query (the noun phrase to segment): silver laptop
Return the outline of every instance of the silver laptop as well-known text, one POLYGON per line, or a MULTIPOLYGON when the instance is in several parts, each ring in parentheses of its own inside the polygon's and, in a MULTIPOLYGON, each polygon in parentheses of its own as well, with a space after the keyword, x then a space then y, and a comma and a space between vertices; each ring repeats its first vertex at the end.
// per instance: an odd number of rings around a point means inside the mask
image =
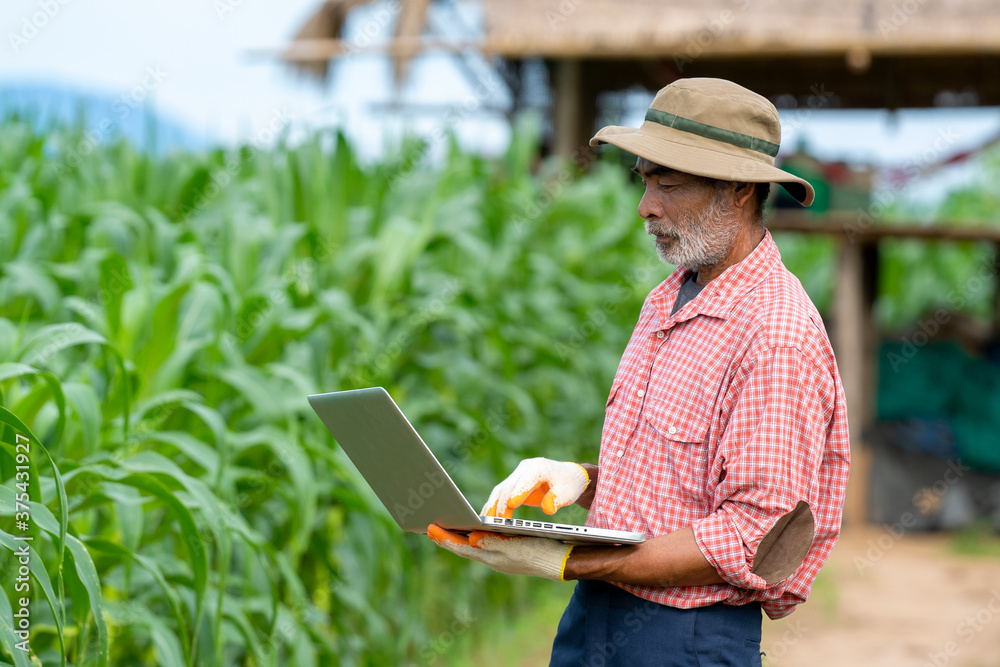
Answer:
POLYGON ((633 544, 645 541, 645 534, 539 521, 478 515, 384 388, 374 387, 361 389, 308 396, 309 402, 397 523, 406 531, 424 533, 431 522, 459 533, 485 529, 497 533, 548 537, 575 544, 633 544))

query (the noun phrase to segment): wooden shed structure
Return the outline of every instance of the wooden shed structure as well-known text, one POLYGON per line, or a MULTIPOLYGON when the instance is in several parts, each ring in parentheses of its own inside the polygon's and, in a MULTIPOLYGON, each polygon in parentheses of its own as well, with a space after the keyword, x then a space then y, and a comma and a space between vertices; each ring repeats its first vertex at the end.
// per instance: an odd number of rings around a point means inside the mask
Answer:
POLYGON ((361 52, 389 54, 395 60, 397 81, 403 80, 411 57, 426 51, 443 51, 460 55, 472 50, 503 66, 516 95, 523 63, 542 61, 548 71, 553 93, 554 152, 568 156, 592 134, 600 94, 639 86, 653 91, 680 77, 711 76, 731 79, 775 101, 779 107, 870 108, 1000 105, 1000 3, 996 0, 844 0, 832 4, 803 0, 438 0, 433 7, 446 12, 461 3, 478 7, 482 25, 448 30, 448 17, 432 29, 426 20, 431 0, 390 0, 381 4, 365 0, 325 0, 279 57, 303 73, 324 78, 329 60, 361 52), (362 29, 373 38, 349 41, 342 34, 349 11, 368 3, 393 19, 388 27, 377 17, 362 29))
MULTIPOLYGON (((771 99, 781 109, 1000 106, 1000 0, 842 0, 833 4, 802 0, 436 0, 325 0, 279 57, 303 74, 324 79, 330 60, 359 53, 383 54, 394 58, 397 83, 403 80, 412 57, 430 51, 485 57, 503 74, 518 110, 527 73, 541 64, 547 72, 552 152, 569 157, 585 146, 596 125, 613 119, 598 117, 609 93, 641 87, 652 92, 681 77, 708 76, 730 79, 771 99), (477 7, 481 25, 447 31, 447 21, 428 22, 429 11, 456 12, 460 5, 477 7), (363 31, 373 39, 346 39, 343 32, 348 12, 365 3, 377 8, 363 31)), ((1000 258, 1000 230, 918 225, 881 227, 868 216, 841 213, 819 221, 781 212, 769 221, 771 230, 831 235, 840 241, 832 336, 848 400, 854 468, 845 516, 849 522, 865 520, 868 453, 861 446, 861 428, 871 416, 875 336, 871 313, 876 293, 879 242, 885 238, 921 238, 929 242, 978 240, 994 243, 1000 258)))

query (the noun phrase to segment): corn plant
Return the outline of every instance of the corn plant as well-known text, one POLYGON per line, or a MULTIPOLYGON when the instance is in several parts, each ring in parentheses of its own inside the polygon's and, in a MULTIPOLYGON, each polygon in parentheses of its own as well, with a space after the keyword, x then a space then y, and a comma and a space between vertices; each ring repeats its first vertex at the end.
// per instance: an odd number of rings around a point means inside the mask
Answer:
POLYGON ((304 397, 310 393, 382 384, 390 390, 476 505, 523 455, 594 459, 607 387, 644 293, 667 272, 651 258, 634 216, 635 191, 619 170, 600 170, 578 181, 573 170, 553 165, 532 177, 532 135, 521 131, 504 160, 490 161, 450 148, 440 166, 427 169, 419 142, 407 142, 400 158, 363 168, 342 136, 327 130, 295 146, 152 157, 118 141, 68 159, 85 126, 37 131, 14 116, 0 130, 0 368, 4 453, 0 460, 4 589, 0 649, 14 665, 29 664, 13 633, 16 487, 14 446, 19 436, 31 439, 31 651, 43 664, 282 665, 446 663, 443 638, 501 621, 547 591, 549 582, 512 579, 452 558, 421 537, 400 532, 310 409, 304 397))
MULTIPOLYGON (((407 140, 397 156, 363 166, 338 132, 324 129, 297 144, 151 156, 119 141, 77 151, 87 124, 37 130, 16 114, 0 123, 0 521, 0 660, 16 665, 290 665, 445 664, 455 634, 481 634, 552 591, 553 582, 507 577, 443 553, 422 537, 401 532, 306 404, 308 393, 379 385, 387 387, 475 505, 526 455, 595 461, 606 393, 646 291, 666 276, 634 212, 639 193, 621 168, 597 164, 581 179, 574 167, 549 162, 532 172, 537 152, 533 132, 519 127, 505 157, 493 161, 462 152, 450 141, 439 164, 425 161, 426 144, 407 140), (30 536, 31 658, 17 647, 19 536, 30 536), (20 494, 27 494, 29 528, 17 527, 20 494), (32 447, 26 464, 16 446, 26 438, 32 447)), ((793 252, 785 258, 803 265, 831 258, 811 245, 806 259, 793 252)))

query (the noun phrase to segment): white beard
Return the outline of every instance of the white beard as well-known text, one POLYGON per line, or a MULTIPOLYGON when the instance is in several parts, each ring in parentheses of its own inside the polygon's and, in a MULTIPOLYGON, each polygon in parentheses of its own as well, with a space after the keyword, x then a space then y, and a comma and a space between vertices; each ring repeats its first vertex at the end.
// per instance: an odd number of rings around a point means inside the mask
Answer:
POLYGON ((722 204, 724 192, 717 192, 713 197, 708 207, 697 215, 689 214, 683 218, 677 229, 667 231, 646 220, 645 226, 647 233, 658 235, 673 237, 674 241, 668 244, 656 243, 657 252, 661 260, 669 264, 684 266, 695 271, 718 264, 724 259, 735 243, 740 231, 738 221, 722 204))

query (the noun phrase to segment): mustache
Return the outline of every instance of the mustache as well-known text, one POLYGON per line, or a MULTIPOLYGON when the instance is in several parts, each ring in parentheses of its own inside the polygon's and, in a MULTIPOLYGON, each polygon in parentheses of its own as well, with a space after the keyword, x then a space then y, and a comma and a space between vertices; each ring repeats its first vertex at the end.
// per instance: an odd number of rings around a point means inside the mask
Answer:
POLYGON ((644 224, 646 233, 655 236, 667 236, 675 238, 679 238, 679 234, 675 231, 667 229, 655 223, 653 223, 647 220, 644 224))

